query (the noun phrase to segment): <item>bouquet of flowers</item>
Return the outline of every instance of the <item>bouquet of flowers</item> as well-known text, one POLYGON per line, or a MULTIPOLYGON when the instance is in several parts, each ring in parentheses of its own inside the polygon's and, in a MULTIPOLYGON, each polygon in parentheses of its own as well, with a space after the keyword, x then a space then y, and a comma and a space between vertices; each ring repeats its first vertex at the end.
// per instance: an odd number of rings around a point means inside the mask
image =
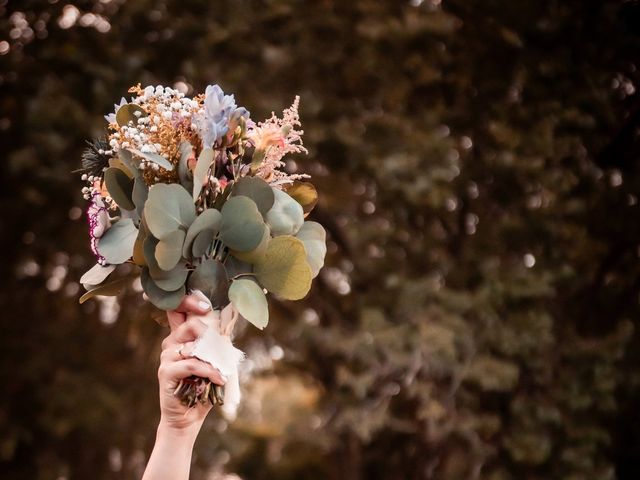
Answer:
POLYGON ((201 378, 184 378, 175 393, 190 406, 199 401, 225 405, 232 412, 239 403, 238 364, 244 355, 231 344, 232 329, 240 317, 262 330, 268 323, 267 291, 289 301, 304 298, 323 264, 326 251, 325 232, 321 224, 304 220, 317 203, 317 192, 305 175, 285 171, 284 155, 305 152, 298 113, 298 96, 280 119, 274 114, 264 122, 254 123, 246 109, 237 106, 233 95, 225 95, 219 85, 207 86, 205 93, 189 98, 177 90, 163 86, 141 88, 140 84, 128 90, 133 96, 128 103, 124 98, 106 118, 109 124, 107 137, 90 142, 82 158, 83 195, 90 203, 88 210, 90 243, 98 263, 80 278, 87 291, 80 299, 81 303, 96 295, 115 295, 129 279, 107 280, 119 264, 130 263, 140 267, 140 282, 150 302, 160 309, 175 310, 187 293, 196 293, 212 305, 208 331, 198 342, 192 355, 213 364, 229 379, 223 391, 201 378))

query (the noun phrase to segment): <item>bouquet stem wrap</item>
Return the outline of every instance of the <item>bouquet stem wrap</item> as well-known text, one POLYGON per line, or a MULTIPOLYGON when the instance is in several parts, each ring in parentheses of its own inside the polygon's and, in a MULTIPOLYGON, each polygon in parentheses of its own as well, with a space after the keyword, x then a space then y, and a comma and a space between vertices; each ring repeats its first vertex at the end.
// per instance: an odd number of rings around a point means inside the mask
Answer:
MULTIPOLYGON (((222 310, 211 310, 205 315, 188 315, 187 320, 196 318, 208 327, 205 333, 196 341, 191 355, 196 358, 209 363, 220 371, 221 375, 226 378, 224 393, 224 402, 222 408, 227 417, 235 418, 241 395, 240 393, 238 367, 245 355, 242 351, 233 346, 231 337, 235 323, 238 317, 237 311, 230 304, 222 310)), ((211 305, 210 300, 200 290, 196 290, 191 293, 197 296, 199 300, 207 302, 211 305)))

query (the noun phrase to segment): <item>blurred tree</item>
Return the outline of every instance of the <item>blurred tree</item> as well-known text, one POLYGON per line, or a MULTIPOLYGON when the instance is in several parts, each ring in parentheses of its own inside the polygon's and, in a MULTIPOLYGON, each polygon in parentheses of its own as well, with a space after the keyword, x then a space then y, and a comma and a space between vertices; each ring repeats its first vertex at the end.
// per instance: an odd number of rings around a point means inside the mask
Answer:
POLYGON ((306 302, 273 304, 272 321, 265 334, 242 330, 238 339, 249 355, 244 412, 231 426, 214 414, 197 447, 193 479, 202 479, 233 471, 246 479, 341 478, 631 479, 640 476, 639 366, 640 228, 638 221, 640 98, 638 94, 639 2, 425 0, 393 1, 122 0, 60 2, 0 1, 0 139, 4 161, 0 174, 1 279, 0 368, 0 477, 15 479, 138 478, 153 440, 156 418, 155 371, 161 331, 135 287, 117 302, 109 299, 78 306, 78 277, 91 265, 79 180, 69 173, 77 167, 84 140, 102 134, 104 115, 131 84, 179 84, 191 93, 217 81, 258 119, 285 106, 299 93, 310 157, 295 159, 299 169, 311 173, 322 195, 315 217, 330 231, 330 259, 306 302))

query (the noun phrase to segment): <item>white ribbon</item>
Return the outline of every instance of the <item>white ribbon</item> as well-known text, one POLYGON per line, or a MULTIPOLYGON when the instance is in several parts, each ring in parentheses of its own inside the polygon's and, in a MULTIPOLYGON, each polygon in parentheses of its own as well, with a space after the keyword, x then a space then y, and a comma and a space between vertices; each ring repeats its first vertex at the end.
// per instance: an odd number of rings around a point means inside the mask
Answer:
MULTIPOLYGON (((231 420, 235 419, 241 396, 239 382, 238 368, 245 355, 242 351, 234 347, 231 340, 232 331, 239 314, 230 304, 221 311, 217 310, 211 310, 205 315, 197 315, 189 314, 187 318, 197 318, 208 327, 204 334, 196 340, 192 356, 209 363, 220 371, 226 379, 224 390, 224 404, 222 408, 225 415, 231 420)), ((199 300, 205 301, 211 305, 209 300, 201 291, 197 290, 191 293, 197 296, 199 300)))

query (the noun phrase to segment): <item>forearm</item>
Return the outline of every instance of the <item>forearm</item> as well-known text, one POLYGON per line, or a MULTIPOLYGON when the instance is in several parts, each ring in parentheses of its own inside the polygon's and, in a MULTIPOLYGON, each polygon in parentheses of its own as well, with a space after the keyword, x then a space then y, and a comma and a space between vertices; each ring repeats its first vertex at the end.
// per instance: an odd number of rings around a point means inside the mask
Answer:
POLYGON ((192 451, 200 426, 198 425, 187 428, 176 428, 168 426, 161 420, 157 432, 156 441, 148 463, 143 476, 143 480, 188 480, 191 465, 192 451))

